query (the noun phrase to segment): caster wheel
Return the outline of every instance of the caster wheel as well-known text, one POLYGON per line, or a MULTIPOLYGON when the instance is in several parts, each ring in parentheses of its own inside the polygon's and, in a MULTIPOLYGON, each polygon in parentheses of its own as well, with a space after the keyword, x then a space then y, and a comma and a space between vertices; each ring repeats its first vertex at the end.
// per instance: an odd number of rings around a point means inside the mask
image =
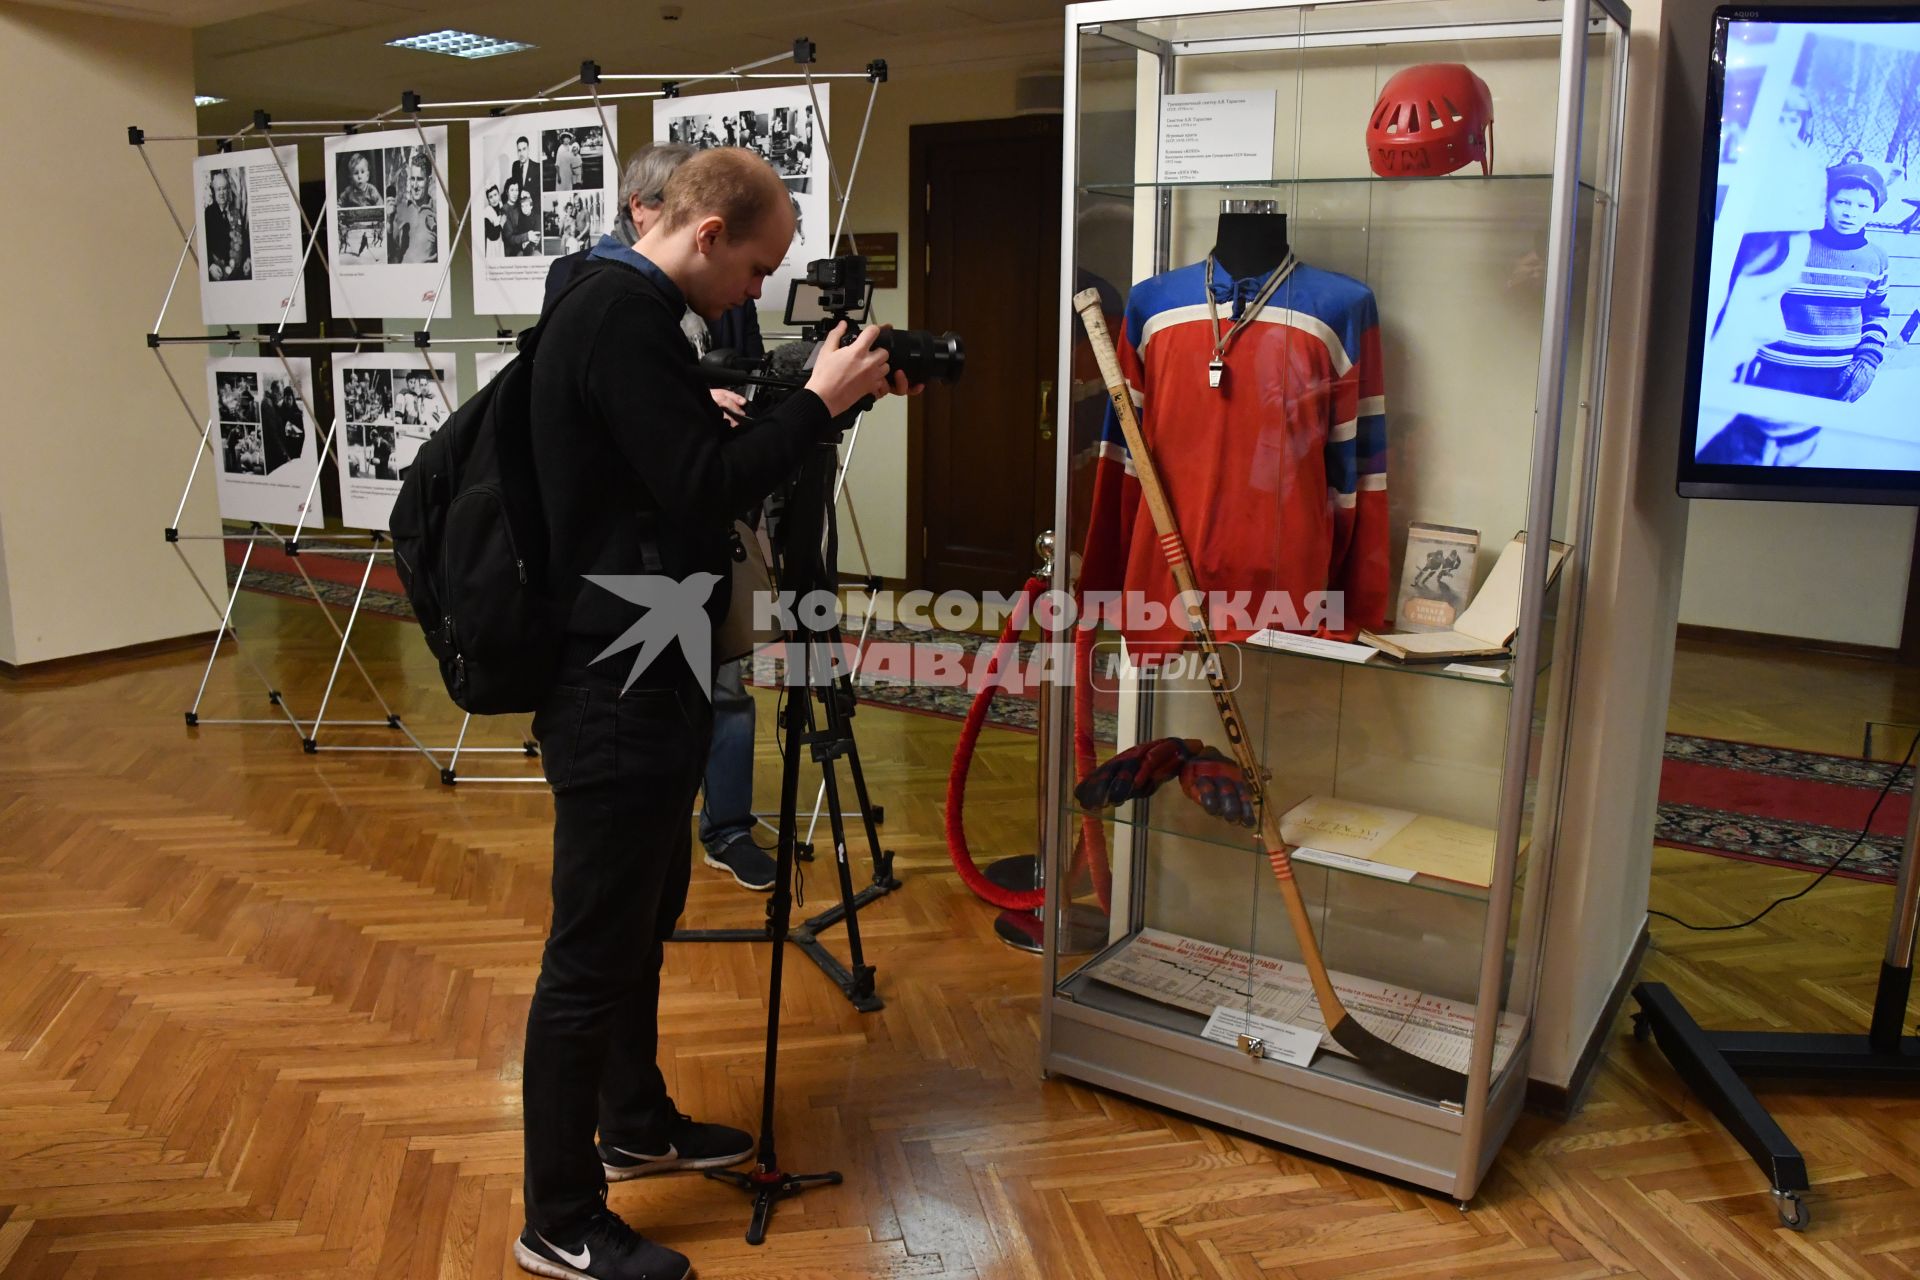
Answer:
POLYGON ((1773 1193, 1782 1225, 1796 1231, 1804 1231, 1810 1220, 1810 1215, 1807 1205, 1796 1191, 1781 1191, 1776 1189, 1773 1193))
POLYGON ((1637 1042, 1645 1043, 1651 1038, 1652 1030, 1648 1016, 1643 1013, 1635 1013, 1632 1017, 1632 1031, 1633 1037, 1637 1042))

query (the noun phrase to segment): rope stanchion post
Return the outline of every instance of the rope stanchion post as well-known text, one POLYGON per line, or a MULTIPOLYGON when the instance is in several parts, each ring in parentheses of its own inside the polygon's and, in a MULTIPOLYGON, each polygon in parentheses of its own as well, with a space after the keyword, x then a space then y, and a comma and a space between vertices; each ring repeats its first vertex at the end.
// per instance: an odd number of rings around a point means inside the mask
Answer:
MULTIPOLYGON (((1009 946, 1038 952, 1043 934, 1044 884, 1029 889, 1007 888, 992 881, 977 865, 968 844, 964 826, 965 791, 974 750, 1008 663, 1017 661, 1018 637, 1048 579, 1037 575, 1026 582, 1020 600, 990 654, 957 744, 948 784, 945 824, 950 857, 961 879, 974 894, 1004 913, 996 922, 996 932, 1009 946)), ((1072 878, 1086 868, 1099 905, 1074 904, 1068 911, 1068 928, 1061 931, 1061 950, 1071 955, 1093 950, 1105 942, 1112 876, 1105 864, 1105 842, 1098 817, 1089 816, 1083 823, 1083 836, 1063 873, 1072 878)), ((1075 642, 1085 644, 1084 635, 1075 642)))

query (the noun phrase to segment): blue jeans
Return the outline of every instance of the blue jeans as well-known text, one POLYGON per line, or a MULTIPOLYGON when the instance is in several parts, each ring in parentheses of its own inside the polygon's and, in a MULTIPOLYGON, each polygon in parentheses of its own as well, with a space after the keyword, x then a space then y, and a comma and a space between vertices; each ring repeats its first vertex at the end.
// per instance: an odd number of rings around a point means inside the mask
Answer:
POLYGON ((712 683, 712 738, 707 757, 699 831, 701 842, 710 850, 718 850, 753 828, 753 752, 755 733, 755 704, 743 685, 744 662, 721 663, 712 683))

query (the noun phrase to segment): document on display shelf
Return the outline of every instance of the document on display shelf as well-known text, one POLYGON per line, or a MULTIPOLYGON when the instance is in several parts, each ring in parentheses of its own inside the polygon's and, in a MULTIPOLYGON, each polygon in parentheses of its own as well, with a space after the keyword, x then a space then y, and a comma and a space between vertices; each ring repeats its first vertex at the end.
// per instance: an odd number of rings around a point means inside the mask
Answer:
POLYGON ((1163 97, 1157 172, 1159 182, 1272 182, 1276 96, 1274 90, 1173 94, 1163 97))
MULTIPOLYGON (((1351 1057, 1327 1034, 1306 968, 1298 963, 1249 953, 1149 928, 1086 970, 1094 981, 1212 1019, 1222 1009, 1281 1025, 1306 1029, 1320 1037, 1319 1048, 1351 1057)), ((1464 1073, 1471 1056, 1475 1015, 1473 1005, 1333 971, 1330 976, 1340 1000, 1368 1031, 1401 1049, 1464 1073)), ((1503 1012, 1495 1029, 1493 1069, 1498 1074, 1512 1057, 1526 1025, 1523 1017, 1503 1012)))

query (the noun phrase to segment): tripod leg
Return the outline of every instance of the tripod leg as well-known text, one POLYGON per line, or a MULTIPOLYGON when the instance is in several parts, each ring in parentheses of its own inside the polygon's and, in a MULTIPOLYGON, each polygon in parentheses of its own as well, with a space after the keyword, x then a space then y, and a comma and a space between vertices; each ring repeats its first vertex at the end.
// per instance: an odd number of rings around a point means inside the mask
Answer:
MULTIPOLYGON (((835 862, 848 940, 852 989, 849 994, 857 999, 871 996, 874 988, 874 971, 864 960, 846 839, 846 825, 840 809, 838 782, 834 761, 834 747, 831 741, 827 749, 819 754, 835 857, 835 862)), ((846 741, 849 754, 853 748, 845 725, 835 723, 838 718, 834 702, 840 692, 836 686, 830 686, 822 692, 827 705, 828 739, 846 741)))

